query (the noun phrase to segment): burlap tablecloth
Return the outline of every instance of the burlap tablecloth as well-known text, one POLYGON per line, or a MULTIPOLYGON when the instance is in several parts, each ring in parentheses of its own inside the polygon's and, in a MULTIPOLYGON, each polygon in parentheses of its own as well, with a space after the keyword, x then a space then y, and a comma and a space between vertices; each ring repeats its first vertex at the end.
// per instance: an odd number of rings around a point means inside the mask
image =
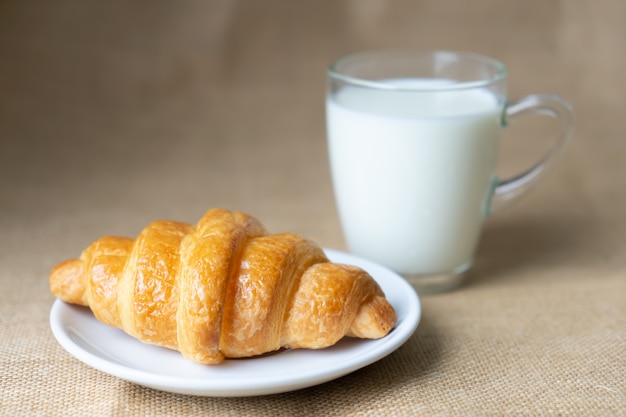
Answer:
MULTIPOLYGON (((623 125, 626 114, 626 7, 623 1, 503 2, 482 1, 465 4, 452 1, 388 2, 175 2, 125 3, 63 0, 56 2, 0 2, 0 414, 13 416, 240 415, 495 415, 626 416, 626 145, 623 125), (194 222, 211 206, 243 210, 258 216, 271 231, 296 231, 332 248, 345 249, 335 211, 326 156, 323 107, 325 65, 336 56, 353 50, 404 45, 472 50, 502 58, 510 67, 512 96, 544 91, 561 94, 573 103, 577 114, 577 139, 549 178, 526 198, 488 220, 473 272, 464 286, 454 292, 422 297, 423 317, 416 333, 397 351, 370 366, 329 383, 285 394, 240 398, 192 397, 161 392, 129 383, 86 366, 64 351, 53 338, 48 321, 53 299, 47 288, 48 272, 55 263, 78 255, 93 239, 105 234, 135 235, 152 220, 166 218, 194 222)), ((503 151, 503 171, 514 172, 534 159, 543 142, 532 140, 546 128, 530 124, 514 128, 503 151)))

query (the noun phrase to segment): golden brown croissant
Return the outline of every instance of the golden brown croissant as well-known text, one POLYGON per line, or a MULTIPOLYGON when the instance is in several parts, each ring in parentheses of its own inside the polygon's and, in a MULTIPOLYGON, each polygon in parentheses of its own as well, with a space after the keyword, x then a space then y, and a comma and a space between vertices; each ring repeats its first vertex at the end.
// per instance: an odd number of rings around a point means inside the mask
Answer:
POLYGON ((382 338, 393 328, 397 315, 375 281, 361 268, 329 262, 320 247, 298 235, 289 233, 268 235, 258 220, 244 213, 213 209, 207 212, 196 226, 172 221, 156 221, 145 228, 136 239, 108 236, 97 240, 81 253, 80 258, 63 262, 51 270, 50 289, 56 296, 66 302, 89 306, 98 320, 115 327, 144 342, 179 350, 186 358, 205 364, 220 364, 224 359, 254 356, 286 347, 319 349, 330 346, 346 335, 363 338, 382 338))

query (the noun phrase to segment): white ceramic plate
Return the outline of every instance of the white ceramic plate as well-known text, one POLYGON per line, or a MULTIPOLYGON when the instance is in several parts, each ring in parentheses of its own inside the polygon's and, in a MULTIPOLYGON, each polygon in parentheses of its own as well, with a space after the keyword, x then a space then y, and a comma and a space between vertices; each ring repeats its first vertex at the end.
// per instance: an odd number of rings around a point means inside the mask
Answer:
POLYGON ((50 320, 52 331, 58 342, 72 355, 89 366, 116 377, 155 389, 177 393, 217 397, 263 395, 291 391, 327 382, 366 366, 386 356, 401 346, 416 330, 421 314, 421 306, 417 295, 411 286, 398 275, 376 264, 342 252, 325 250, 332 261, 360 266, 375 278, 396 310, 398 317, 397 325, 388 336, 378 340, 365 340, 345 338, 330 348, 319 350, 298 349, 281 351, 256 358, 228 360, 217 366, 200 365, 186 360, 176 351, 145 344, 118 330, 98 322, 87 308, 70 305, 58 300, 53 304, 50 320))

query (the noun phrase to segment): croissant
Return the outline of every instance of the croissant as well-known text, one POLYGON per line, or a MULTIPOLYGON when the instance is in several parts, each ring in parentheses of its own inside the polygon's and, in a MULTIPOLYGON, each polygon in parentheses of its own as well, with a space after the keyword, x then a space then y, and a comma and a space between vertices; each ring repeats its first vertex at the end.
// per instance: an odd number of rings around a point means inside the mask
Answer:
POLYGON ((79 259, 67 260, 54 267, 50 275, 50 289, 55 296, 66 302, 89 307, 99 321, 122 330, 143 342, 178 350, 186 358, 202 364, 219 364, 226 358, 251 357, 284 348, 321 349, 332 345, 345 336, 364 338, 381 338, 390 332, 396 321, 396 313, 378 285, 368 273, 357 267, 329 262, 321 248, 311 241, 293 233, 268 234, 258 219, 244 213, 212 208, 194 225, 173 221, 155 221, 144 229, 136 239, 108 236, 98 239, 83 251, 79 259))

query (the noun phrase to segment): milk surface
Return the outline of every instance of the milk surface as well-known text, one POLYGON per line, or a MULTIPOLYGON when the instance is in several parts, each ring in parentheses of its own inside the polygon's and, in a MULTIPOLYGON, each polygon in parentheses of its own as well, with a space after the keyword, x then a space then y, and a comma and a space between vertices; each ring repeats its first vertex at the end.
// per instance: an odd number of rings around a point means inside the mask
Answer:
MULTIPOLYGON (((480 89, 420 92, 408 91, 384 91, 348 86, 341 89, 327 100, 327 122, 330 159, 337 203, 347 244, 352 252, 371 259, 406 275, 452 272, 469 267, 475 250, 495 175, 502 106, 491 92, 480 89)), ((416 85, 425 82, 421 80, 392 80, 398 85, 416 85)), ((438 84, 446 84, 447 80, 437 80, 438 84)))

